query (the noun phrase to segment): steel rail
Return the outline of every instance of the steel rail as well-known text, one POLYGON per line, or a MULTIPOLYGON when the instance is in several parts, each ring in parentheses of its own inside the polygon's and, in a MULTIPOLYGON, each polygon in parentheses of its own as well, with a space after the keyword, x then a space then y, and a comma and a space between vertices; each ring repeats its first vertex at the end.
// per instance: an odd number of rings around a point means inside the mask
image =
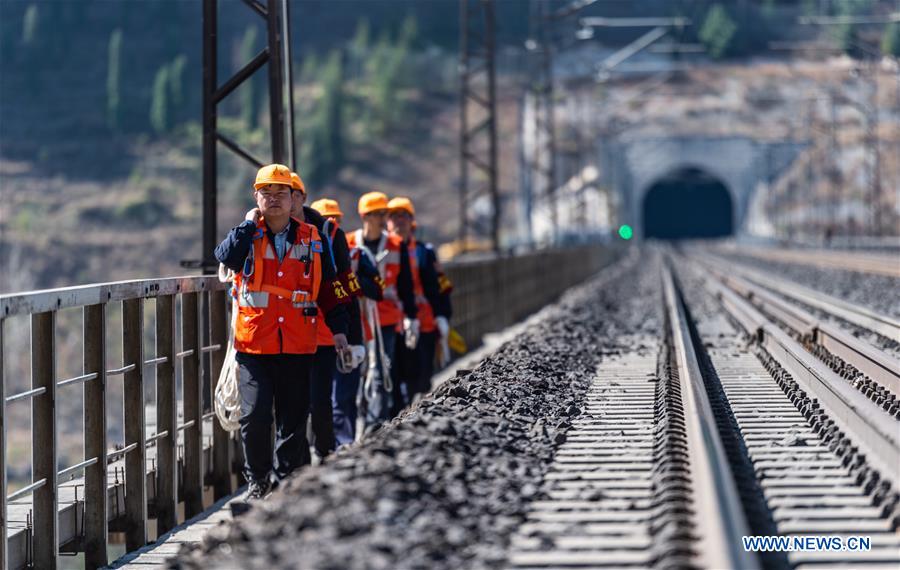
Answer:
POLYGON ((694 514, 700 543, 697 549, 701 568, 760 568, 755 553, 744 551, 741 537, 751 535, 739 496, 736 483, 722 443, 691 338, 686 314, 676 291, 676 287, 670 269, 663 268, 663 287, 668 327, 675 353, 685 419, 692 479, 694 514))
MULTIPOLYGON (((890 339, 900 342, 900 320, 878 313, 867 308, 826 294, 811 288, 770 275, 728 259, 728 272, 737 273, 756 284, 806 305, 814 307, 836 317, 890 339)), ((708 255, 705 251, 702 259, 704 263, 722 267, 726 260, 713 253, 708 255)))
POLYGON ((749 300, 754 306, 782 321, 798 333, 809 337, 832 353, 896 395, 900 396, 900 361, 845 332, 832 324, 819 321, 814 315, 741 277, 725 274, 721 269, 707 266, 714 275, 731 289, 749 300))
POLYGON ((897 428, 897 422, 873 402, 803 348, 800 344, 768 319, 747 300, 717 280, 706 281, 707 287, 744 330, 758 342, 791 376, 810 397, 818 400, 827 414, 865 453, 867 462, 891 482, 896 489, 900 482, 900 432, 897 428))
POLYGON ((757 247, 733 248, 734 252, 749 255, 754 257, 778 261, 868 273, 900 278, 900 260, 895 256, 889 256, 872 254, 862 255, 851 252, 840 252, 816 250, 791 250, 757 247))

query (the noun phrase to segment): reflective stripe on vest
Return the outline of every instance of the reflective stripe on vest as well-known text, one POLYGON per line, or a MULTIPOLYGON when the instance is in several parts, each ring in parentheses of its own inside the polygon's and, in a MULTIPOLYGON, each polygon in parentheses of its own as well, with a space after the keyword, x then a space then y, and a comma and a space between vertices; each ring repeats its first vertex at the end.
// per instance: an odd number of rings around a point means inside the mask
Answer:
POLYGON ((241 307, 267 308, 269 304, 269 295, 267 292, 257 291, 248 291, 245 286, 242 285, 238 297, 238 305, 241 307))

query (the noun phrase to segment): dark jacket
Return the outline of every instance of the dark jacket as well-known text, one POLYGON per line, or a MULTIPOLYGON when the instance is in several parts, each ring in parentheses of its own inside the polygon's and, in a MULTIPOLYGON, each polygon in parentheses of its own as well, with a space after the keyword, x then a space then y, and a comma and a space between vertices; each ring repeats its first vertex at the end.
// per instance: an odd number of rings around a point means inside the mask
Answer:
POLYGON ((377 267, 368 255, 362 254, 360 257, 356 273, 363 295, 372 300, 379 301, 383 299, 383 290, 380 281, 380 275, 377 267))
POLYGON ((408 242, 404 241, 400 250, 400 268, 397 280, 397 293, 402 305, 404 313, 408 318, 413 319, 417 317, 418 312, 410 262, 409 257, 408 242))
POLYGON ((449 320, 452 315, 452 307, 449 292, 442 292, 439 279, 439 271, 436 253, 431 244, 416 241, 416 252, 423 292, 432 308, 435 317, 442 316, 449 320))
MULTIPOLYGON (((326 218, 310 207, 304 206, 305 221, 315 226, 326 242, 326 246, 330 246, 334 256, 334 269, 346 291, 350 288, 346 280, 352 270, 348 246, 345 234, 339 226, 329 224, 330 231, 326 239, 326 233, 325 226, 326 218)), ((352 302, 347 304, 347 311, 349 316, 348 343, 355 345, 360 345, 364 343, 360 315, 359 303, 352 302)), ((331 264, 331 257, 327 257, 328 263, 331 264)))

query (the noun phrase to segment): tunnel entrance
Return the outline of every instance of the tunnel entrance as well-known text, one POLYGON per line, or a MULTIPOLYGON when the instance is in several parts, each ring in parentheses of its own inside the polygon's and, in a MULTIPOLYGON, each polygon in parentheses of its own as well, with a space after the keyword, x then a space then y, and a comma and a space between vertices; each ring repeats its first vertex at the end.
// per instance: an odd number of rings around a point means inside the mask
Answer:
POLYGON ((644 196, 642 206, 644 238, 674 239, 722 237, 733 234, 733 205, 731 195, 726 186, 718 179, 701 170, 694 168, 684 168, 671 173, 653 184, 644 196))

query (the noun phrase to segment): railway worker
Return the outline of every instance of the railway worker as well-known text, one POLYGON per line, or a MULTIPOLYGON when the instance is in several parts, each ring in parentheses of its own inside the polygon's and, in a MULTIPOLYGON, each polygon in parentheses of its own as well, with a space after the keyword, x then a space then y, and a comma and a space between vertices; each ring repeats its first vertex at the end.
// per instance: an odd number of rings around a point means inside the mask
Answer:
MULTIPOLYGON (((354 362, 335 370, 332 386, 333 421, 336 444, 339 446, 351 444, 356 439, 356 424, 358 416, 357 397, 360 382, 361 366, 354 362)), ((375 302, 382 300, 383 296, 382 282, 375 263, 366 250, 354 246, 350 251, 351 268, 357 280, 356 287, 349 287, 348 292, 357 299, 352 303, 358 308, 365 297, 375 302)), ((336 226, 339 226, 343 218, 343 214, 337 201, 324 198, 311 203, 311 207, 336 226)), ((357 322, 362 322, 358 317, 357 322)))
MULTIPOLYGON (((336 372, 336 361, 338 357, 346 359, 346 365, 358 366, 365 355, 358 303, 352 302, 346 306, 349 314, 348 339, 351 348, 340 355, 336 352, 334 337, 327 324, 320 323, 317 329, 317 347, 313 363, 310 387, 310 419, 313 448, 320 461, 336 449, 336 442, 334 429, 332 400, 333 378, 336 372)), ((324 258, 324 262, 332 265, 342 286, 341 295, 348 297, 358 294, 360 287, 351 267, 350 254, 345 234, 335 222, 322 215, 316 208, 305 205, 307 194, 303 181, 296 173, 292 173, 292 217, 315 226, 332 255, 324 258)), ((321 322, 323 316, 320 308, 319 317, 321 322)))
POLYGON ((449 319, 451 315, 450 295, 452 285, 441 269, 432 245, 418 241, 415 235, 415 208, 410 199, 405 197, 395 197, 389 203, 389 230, 402 239, 405 249, 409 252, 420 325, 420 336, 418 345, 412 351, 398 344, 396 356, 398 370, 408 384, 408 390, 410 401, 417 394, 427 393, 431 388, 431 380, 434 370, 435 353, 439 339, 447 339, 449 332, 449 319))
POLYGON ((317 313, 320 307, 330 329, 334 332, 335 348, 340 352, 347 350, 348 316, 346 306, 348 300, 339 294, 342 287, 331 265, 324 261, 330 254, 314 226, 291 217, 292 187, 291 170, 280 164, 271 164, 258 170, 253 193, 257 206, 246 213, 245 221, 232 229, 215 250, 216 260, 235 272, 234 287, 238 310, 235 327, 235 344, 241 400, 240 429, 245 460, 244 473, 249 483, 247 500, 264 498, 272 487, 301 465, 308 450, 305 427, 308 410, 311 368, 316 347, 317 313), (273 404, 276 433, 273 461, 271 430, 273 404))
POLYGON ((372 431, 388 420, 398 408, 390 388, 393 383, 390 366, 385 366, 394 353, 398 329, 403 332, 404 341, 413 344, 417 339, 418 331, 417 308, 407 252, 401 249, 401 240, 398 236, 389 234, 386 230, 386 219, 388 211, 388 200, 386 195, 380 192, 370 192, 359 198, 358 211, 364 227, 348 235, 349 247, 359 247, 374 259, 384 286, 384 298, 378 302, 373 317, 378 321, 377 326, 373 324, 374 339, 370 345, 376 361, 370 368, 366 383, 366 430, 372 431))

